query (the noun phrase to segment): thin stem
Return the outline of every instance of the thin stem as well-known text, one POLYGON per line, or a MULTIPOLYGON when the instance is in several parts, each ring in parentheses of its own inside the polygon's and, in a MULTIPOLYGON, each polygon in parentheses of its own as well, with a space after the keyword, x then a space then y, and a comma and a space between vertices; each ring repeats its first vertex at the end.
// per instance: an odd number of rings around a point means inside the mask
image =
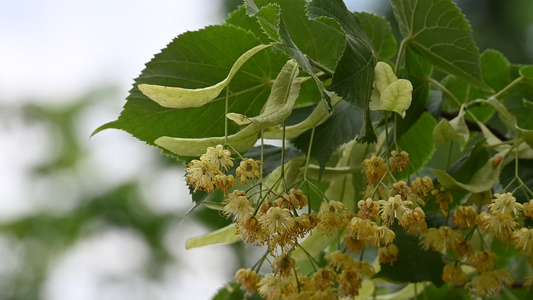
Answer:
MULTIPOLYGON (((261 176, 259 184, 260 196, 260 200, 262 197, 262 192, 263 178, 264 176, 263 171, 264 173, 263 168, 264 168, 263 163, 261 163, 260 166, 260 172, 261 176)), ((260 158, 261 162, 265 161, 264 160, 264 140, 263 127, 261 127, 261 154, 260 158)))
POLYGON ((402 59, 407 45, 408 39, 406 38, 404 39, 403 39, 400 45, 399 51, 397 57, 395 67, 395 75, 396 73, 397 77, 399 72, 401 59, 402 59))
POLYGON ((255 270, 256 268, 256 273, 258 273, 264 261, 269 253, 268 249, 263 256, 258 260, 254 266, 252 266, 252 270, 255 270))
POLYGON ((505 87, 498 92, 489 98, 495 98, 495 99, 501 96, 505 93, 510 89, 516 85, 525 78, 521 77, 519 77, 515 79, 515 80, 510 83, 505 87))
POLYGON ((453 139, 450 143, 448 154, 447 162, 446 166, 446 170, 448 173, 450 165, 451 161, 451 157, 453 148, 453 143, 454 143, 453 139))
POLYGON ((417 287, 417 283, 415 283, 417 282, 413 283, 414 287, 414 299, 417 300, 418 292, 417 287))
POLYGON ((224 142, 226 146, 229 144, 228 141, 228 120, 227 116, 229 108, 228 105, 229 107, 229 84, 226 88, 225 107, 224 119, 225 121, 225 140, 224 142))
POLYGON ((303 180, 307 180, 307 173, 309 165, 311 152, 312 147, 314 139, 315 130, 316 126, 312 128, 310 140, 309 146, 307 154, 305 166, 303 178, 305 179, 303 180))
POLYGON ((306 56, 307 60, 308 59, 312 66, 320 70, 326 74, 330 77, 332 77, 334 73, 334 71, 330 69, 316 61, 306 56))
POLYGON ((393 138, 393 142, 395 146, 396 151, 399 152, 400 152, 399 147, 397 141, 397 129, 398 131, 397 122, 397 114, 394 114, 394 125, 393 138))
POLYGON ((296 242, 296 244, 306 255, 312 263, 313 268, 316 272, 317 268, 316 269, 315 266, 320 268, 320 266, 318 262, 316 260, 305 248, 301 246, 302 245, 296 242))
POLYGON ((282 146, 281 165, 281 177, 283 181, 283 185, 285 190, 287 190, 286 187, 284 167, 285 157, 285 146, 286 140, 285 142, 286 126, 285 126, 286 124, 284 120, 283 127, 282 146))

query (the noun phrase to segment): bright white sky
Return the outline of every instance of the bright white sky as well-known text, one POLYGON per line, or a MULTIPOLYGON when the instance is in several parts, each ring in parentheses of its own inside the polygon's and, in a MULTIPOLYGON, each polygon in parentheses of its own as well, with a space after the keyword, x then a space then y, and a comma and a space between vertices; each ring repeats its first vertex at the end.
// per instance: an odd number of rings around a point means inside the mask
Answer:
MULTIPOLYGON (((87 164, 87 178, 93 172, 100 172, 101 182, 94 182, 92 187, 149 174, 145 178, 146 193, 152 195, 158 193, 156 209, 182 210, 189 204, 175 204, 183 187, 175 183, 183 181, 183 174, 171 169, 155 178, 148 173, 154 170, 153 150, 120 131, 106 131, 89 140, 88 136, 97 126, 116 118, 134 78, 138 76, 146 63, 179 33, 222 22, 219 12, 220 0, 143 0, 91 0, 36 0, 16 1, 0 0, 0 108, 38 100, 56 104, 70 101, 100 86, 119 86, 121 97, 110 105, 115 111, 110 112, 109 107, 94 111, 93 115, 81 121, 80 134, 85 139, 91 156, 87 164)), ((147 260, 147 248, 135 233, 112 230, 100 236, 82 241, 57 261, 43 292, 43 299, 56 300, 126 299, 208 299, 227 280, 228 272, 225 267, 234 263, 229 258, 229 249, 223 247, 184 251, 185 238, 203 233, 202 228, 186 222, 180 226, 174 226, 168 231, 167 244, 184 265, 170 266, 164 277, 164 284, 151 282, 134 276, 147 260), (104 278, 124 278, 110 283, 104 278), (123 249, 131 249, 126 255, 123 249), (203 272, 208 265, 209 273, 203 272), (215 251, 218 255, 208 255, 215 251)), ((27 174, 33 165, 49 155, 53 145, 43 137, 43 129, 30 127, 17 121, 0 120, 0 221, 30 212, 35 202, 35 190, 28 188, 27 174)), ((0 235, 0 252, 11 265, 21 267, 24 262, 16 262, 16 255, 0 235)), ((364 0, 350 6, 351 10, 367 6, 373 0, 364 0)), ((74 187, 69 192, 82 193, 74 187)), ((0 111, 2 119, 9 114, 0 111)), ((69 179, 66 175, 64 181, 68 185, 69 179)), ((46 186, 46 181, 39 184, 46 186)))

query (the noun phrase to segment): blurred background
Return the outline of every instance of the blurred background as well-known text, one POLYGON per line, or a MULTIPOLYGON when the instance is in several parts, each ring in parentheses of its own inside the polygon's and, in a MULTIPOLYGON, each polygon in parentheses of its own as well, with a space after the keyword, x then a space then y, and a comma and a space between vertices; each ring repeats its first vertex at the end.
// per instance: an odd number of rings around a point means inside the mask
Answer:
MULTIPOLYGON (((254 263, 243 256, 243 245, 220 246, 185 251, 185 241, 189 238, 211 231, 227 221, 215 212, 199 209, 180 223, 187 210, 193 207, 183 179, 183 164, 162 156, 157 149, 149 147, 121 131, 109 130, 90 138, 91 132, 99 126, 118 117, 132 83, 152 56, 180 33, 222 23, 227 13, 240 4, 240 0, 204 0, 186 1, 152 0, 81 1, 49 0, 8 1, 0 0, 0 299, 47 299, 51 300, 118 299, 210 299, 224 283, 232 278, 237 268, 254 263)), ((475 39, 481 49, 492 48, 500 50, 514 63, 533 63, 533 2, 528 0, 501 1, 497 0, 466 0, 457 2, 472 24, 475 39)), ((388 0, 345 1, 350 9, 369 11, 392 17, 388 0)))

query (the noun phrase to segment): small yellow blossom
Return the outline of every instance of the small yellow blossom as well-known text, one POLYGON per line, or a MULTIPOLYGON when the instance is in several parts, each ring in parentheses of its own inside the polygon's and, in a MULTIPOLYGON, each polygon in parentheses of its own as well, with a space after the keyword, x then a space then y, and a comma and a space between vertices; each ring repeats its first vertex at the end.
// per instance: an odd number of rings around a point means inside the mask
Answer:
POLYGON ((399 153, 395 150, 391 152, 391 157, 389 158, 389 162, 392 173, 393 172, 397 170, 401 173, 405 167, 409 166, 410 162, 409 155, 406 151, 402 151, 399 153))
POLYGON ((239 167, 237 167, 236 172, 236 176, 239 177, 242 184, 246 184, 247 183, 247 179, 252 179, 253 182, 257 179, 261 178, 262 176, 259 170, 259 165, 263 163, 250 158, 244 158, 240 163, 239 167))
POLYGON ((408 206, 412 203, 409 201, 403 201, 400 195, 397 195, 393 197, 389 197, 388 201, 383 200, 379 200, 381 217, 385 225, 392 225, 395 218, 401 223, 405 222, 407 216, 411 211, 408 206))
POLYGON ((236 181, 233 175, 220 174, 216 174, 214 178, 213 182, 217 188, 224 191, 225 192, 229 189, 233 188, 236 184, 236 181))
POLYGON ((379 248, 378 252, 379 256, 379 260, 380 264, 389 264, 393 265, 396 260, 397 260, 398 256, 398 247, 394 244, 390 244, 389 246, 385 247, 379 248))
POLYGON ((451 228, 446 226, 442 226, 439 228, 430 228, 420 236, 420 244, 423 250, 427 250, 431 249, 440 252, 444 252, 452 248, 454 242, 462 237, 461 231, 451 229, 451 228))
POLYGON ((215 147, 208 147, 206 153, 202 155, 200 159, 203 161, 209 161, 219 170, 227 172, 230 168, 234 166, 233 160, 235 159, 231 157, 231 152, 223 147, 223 146, 219 144, 215 147))
POLYGON ((434 190, 430 192, 435 196, 435 202, 439 203, 439 208, 442 213, 443 213, 446 217, 448 212, 449 206, 453 201, 453 195, 450 193, 446 191, 444 187, 442 187, 438 190, 434 190))
POLYGON ((471 260, 473 256, 473 249, 471 244, 469 240, 466 240, 462 238, 459 238, 453 242, 453 250, 456 254, 457 255, 457 259, 461 261, 467 262, 471 260))
POLYGON ((530 201, 523 204, 523 214, 524 218, 526 218, 533 219, 533 200, 530 200, 530 201))
POLYGON ((374 226, 376 223, 367 219, 362 219, 354 216, 351 220, 347 228, 347 233, 359 240, 363 240, 363 241, 367 240, 374 235, 375 231, 374 230, 374 226))
POLYGON ((207 161, 196 160, 192 160, 188 165, 187 171, 186 180, 187 185, 194 186, 194 193, 198 190, 202 190, 208 193, 214 192, 214 185, 213 180, 215 176, 219 171, 211 162, 207 161))
POLYGON ((531 257, 533 256, 533 229, 523 228, 520 229, 515 231, 512 233, 513 243, 515 245, 516 249, 520 249, 526 256, 531 257))
POLYGON ((490 271, 494 270, 494 260, 496 256, 496 253, 495 253, 490 250, 486 249, 487 250, 480 251, 476 251, 474 254, 474 258, 476 267, 478 271, 479 272, 483 272, 490 271))
POLYGON ((257 273, 256 273, 251 269, 239 269, 236 273, 236 282, 242 285, 243 288, 249 291, 254 292, 252 291, 257 291, 257 287, 259 282, 259 277, 257 273))
POLYGON ((465 272, 460 268, 462 267, 455 265, 457 264, 447 264, 444 268, 442 276, 443 281, 451 284, 460 285, 464 285, 468 279, 468 277, 465 272))
POLYGON ((522 208, 522 204, 516 202, 516 198, 510 193, 506 193, 504 194, 494 194, 495 199, 493 199, 493 203, 489 204, 490 213, 496 213, 504 215, 507 214, 512 214, 516 217, 522 208))
POLYGON ((473 297, 495 296, 500 292, 504 285, 511 286, 514 281, 514 277, 512 275, 508 270, 504 269, 497 269, 499 270, 485 272, 473 278, 472 281, 466 284, 465 288, 469 289, 473 297))
POLYGON ((292 216, 289 210, 285 208, 275 207, 271 207, 266 214, 262 215, 259 220, 263 228, 268 234, 273 235, 277 233, 283 233, 291 229, 294 223, 292 216))
POLYGON ((237 233, 245 243, 252 243, 256 245, 262 245, 266 243, 269 238, 263 230, 256 216, 249 214, 240 220, 236 223, 237 233))
POLYGON ((329 235, 335 234, 336 229, 343 230, 347 223, 346 214, 346 209, 343 203, 336 201, 332 200, 328 202, 322 202, 318 215, 318 229, 323 233, 329 235))
POLYGON ((359 213, 358 211, 358 216, 363 219, 374 219, 374 217, 378 214, 379 210, 379 208, 376 202, 375 202, 370 198, 365 199, 367 200, 360 200, 358 203, 359 213))
POLYGON ((227 204, 224 206, 223 211, 225 215, 234 215, 234 220, 242 220, 245 216, 253 213, 254 211, 253 203, 251 199, 247 197, 245 191, 236 190, 231 193, 228 196, 225 200, 227 204))
POLYGON ((258 293, 262 296, 269 300, 280 299, 286 294, 291 294, 297 291, 296 283, 292 280, 286 278, 281 278, 278 274, 269 273, 260 280, 258 289, 258 293))
POLYGON ((294 269, 295 265, 295 260, 289 257, 289 256, 285 254, 279 256, 275 258, 272 264, 274 270, 283 277, 286 276, 290 275, 294 269))
POLYGON ((411 188, 407 185, 405 181, 400 181, 396 183, 393 183, 392 188, 390 192, 390 196, 395 197, 393 196, 400 195, 402 199, 403 200, 408 200, 408 197, 412 192, 411 188))
POLYGON ((314 273, 311 279, 311 280, 317 289, 317 290, 321 290, 324 291, 330 290, 337 280, 337 273, 331 268, 320 268, 319 270, 314 273))
POLYGON ((354 297, 358 295, 362 283, 362 279, 357 271, 353 269, 349 268, 344 270, 343 270, 339 277, 339 281, 338 292, 340 296, 347 297, 354 297))
POLYGON ((353 264, 354 259, 349 255, 337 250, 338 251, 334 251, 327 254, 326 258, 329 266, 333 267, 335 269, 339 270, 348 265, 353 264))
POLYGON ((381 226, 377 226, 375 225, 373 226, 374 234, 371 236, 366 237, 366 241, 369 245, 377 248, 386 246, 392 243, 396 237, 395 233, 386 226, 385 225, 381 226))
POLYGON ((484 231, 491 233, 494 237, 499 238, 503 240, 508 240, 518 224, 515 219, 511 214, 502 214, 497 211, 485 215, 486 221, 482 227, 484 231))
POLYGON ((387 166, 383 158, 376 156, 372 156, 372 157, 363 161, 364 166, 363 171, 364 172, 369 184, 373 185, 379 182, 384 175, 387 170, 387 166))
POLYGON ((352 254, 357 253, 363 251, 364 247, 364 242, 361 240, 351 235, 346 235, 344 238, 344 243, 346 247, 350 252, 352 254))
POLYGON ((533 287, 533 273, 530 273, 525 277, 524 282, 525 280, 523 287, 529 290, 533 287))
POLYGON ((418 177, 412 182, 411 186, 412 192, 416 194, 421 197, 425 197, 434 189, 434 185, 433 182, 431 178, 427 176, 426 176, 422 178, 418 177))
POLYGON ((474 226, 477 215, 476 211, 475 211, 474 207, 470 206, 460 206, 454 211, 453 224, 462 229, 466 229, 470 228, 474 226))

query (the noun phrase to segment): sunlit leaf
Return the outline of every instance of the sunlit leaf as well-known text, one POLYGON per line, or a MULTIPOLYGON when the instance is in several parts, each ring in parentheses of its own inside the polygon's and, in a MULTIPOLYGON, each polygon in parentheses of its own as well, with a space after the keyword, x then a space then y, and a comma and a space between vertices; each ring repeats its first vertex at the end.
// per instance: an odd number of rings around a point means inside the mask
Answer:
POLYGON ((406 42, 423 57, 429 61, 436 67, 446 72, 453 74, 482 89, 490 89, 483 81, 481 76, 479 51, 473 40, 470 25, 458 7, 450 0, 429 0, 425 1, 411 0, 391 0, 394 15, 399 25, 400 31, 406 42))
POLYGON ((188 239, 186 243, 186 249, 196 248, 210 245, 225 244, 230 244, 235 242, 240 241, 240 237, 236 233, 236 228, 234 222, 232 224, 210 233, 201 236, 188 239))

